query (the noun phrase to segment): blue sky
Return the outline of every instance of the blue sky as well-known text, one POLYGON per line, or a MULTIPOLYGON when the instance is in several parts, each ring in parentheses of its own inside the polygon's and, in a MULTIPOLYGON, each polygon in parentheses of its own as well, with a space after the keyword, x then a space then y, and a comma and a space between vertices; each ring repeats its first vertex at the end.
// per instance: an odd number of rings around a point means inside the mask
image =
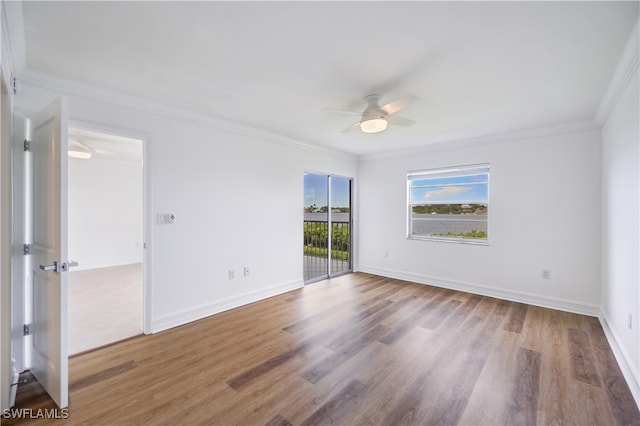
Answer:
MULTIPOLYGON (((304 174, 304 208, 314 204, 318 207, 327 206, 327 175, 304 174)), ((349 179, 332 177, 332 196, 331 203, 332 207, 349 207, 349 179)))
POLYGON ((478 175, 420 179, 411 181, 411 204, 441 204, 488 203, 488 176, 484 174, 478 175))

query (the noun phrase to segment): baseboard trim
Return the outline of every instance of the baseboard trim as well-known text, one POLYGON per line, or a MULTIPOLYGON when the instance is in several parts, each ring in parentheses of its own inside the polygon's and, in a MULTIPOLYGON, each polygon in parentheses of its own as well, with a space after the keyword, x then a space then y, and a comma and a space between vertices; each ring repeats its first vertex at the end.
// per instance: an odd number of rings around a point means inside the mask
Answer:
POLYGON ((84 264, 80 262, 79 266, 72 269, 73 272, 77 271, 81 271, 97 269, 113 267, 129 265, 134 264, 139 264, 143 262, 142 258, 138 259, 122 259, 118 261, 98 262, 84 264))
POLYGON ((618 343, 620 342, 614 330, 610 327, 609 322, 604 312, 601 311, 599 317, 600 322, 606 337, 626 381, 637 405, 640 407, 640 384, 638 381, 639 373, 626 350, 618 343))
POLYGON ((392 278, 445 288, 522 303, 595 317, 599 316, 600 311, 598 306, 568 300, 509 290, 468 282, 447 279, 420 274, 408 273, 403 271, 360 265, 359 271, 392 278))
POLYGON ((187 309, 158 318, 152 320, 151 325, 151 333, 155 333, 179 326, 204 318, 235 308, 301 288, 305 285, 302 280, 294 280, 266 288, 232 297, 213 303, 204 304, 193 308, 187 309))

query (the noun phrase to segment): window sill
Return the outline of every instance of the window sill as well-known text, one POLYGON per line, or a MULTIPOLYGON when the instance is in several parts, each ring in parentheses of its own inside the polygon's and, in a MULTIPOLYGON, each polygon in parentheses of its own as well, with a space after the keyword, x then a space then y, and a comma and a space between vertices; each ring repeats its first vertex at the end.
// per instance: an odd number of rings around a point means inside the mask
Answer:
POLYGON ((489 239, 473 239, 467 238, 445 237, 423 236, 410 235, 410 236, 405 237, 410 240, 439 242, 459 244, 478 245, 485 246, 489 246, 489 239))

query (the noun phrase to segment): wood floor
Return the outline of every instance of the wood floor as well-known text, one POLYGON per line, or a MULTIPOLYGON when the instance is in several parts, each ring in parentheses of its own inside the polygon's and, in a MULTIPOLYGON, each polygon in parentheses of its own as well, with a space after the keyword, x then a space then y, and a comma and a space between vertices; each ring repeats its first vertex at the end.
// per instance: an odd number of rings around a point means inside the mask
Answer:
MULTIPOLYGON (((155 335, 138 337, 70 359, 70 404, 67 420, 37 420, 32 424, 175 425, 306 425, 327 424, 350 425, 432 425, 640 424, 640 415, 597 319, 584 316, 359 273, 319 283, 155 335)), ((40 408, 55 407, 35 382, 19 386, 18 407, 40 408)), ((30 422, 3 419, 3 424, 26 424, 30 422)))

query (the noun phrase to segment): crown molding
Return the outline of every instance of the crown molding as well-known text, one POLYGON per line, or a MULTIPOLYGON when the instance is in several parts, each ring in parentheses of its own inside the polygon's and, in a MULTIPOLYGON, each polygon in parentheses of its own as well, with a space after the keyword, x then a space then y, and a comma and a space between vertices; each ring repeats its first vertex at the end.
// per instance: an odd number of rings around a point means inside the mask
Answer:
POLYGON ((631 33, 604 95, 595 114, 594 119, 600 126, 604 125, 613 111, 626 88, 631 80, 633 75, 637 72, 640 61, 640 44, 639 21, 638 19, 631 33))
POLYGON ((342 158, 349 158, 357 162, 357 155, 321 146, 316 143, 302 140, 244 123, 211 115, 207 115, 173 107, 163 103, 146 100, 110 90, 80 82, 70 80, 31 70, 25 70, 19 74, 19 80, 24 84, 88 100, 107 103, 146 113, 173 119, 179 119, 227 133, 269 142, 291 146, 314 152, 342 158))
POLYGON ((599 129, 600 125, 592 120, 587 120, 556 125, 449 141, 443 141, 408 149, 369 154, 358 155, 322 146, 315 143, 304 141, 247 124, 188 111, 163 104, 134 97, 102 88, 29 70, 21 73, 19 77, 24 84, 69 95, 88 100, 108 103, 146 113, 174 119, 176 118, 239 136, 248 137, 258 140, 287 145, 311 151, 362 162, 385 158, 391 158, 443 150, 449 150, 478 145, 505 142, 599 129))
POLYGON ((500 143, 510 143, 522 140, 566 134, 589 131, 600 129, 600 126, 592 120, 583 120, 555 125, 515 131, 482 136, 474 138, 438 142, 418 147, 402 150, 364 155, 360 156, 360 162, 373 161, 381 159, 397 158, 439 151, 449 151, 467 147, 500 143))

